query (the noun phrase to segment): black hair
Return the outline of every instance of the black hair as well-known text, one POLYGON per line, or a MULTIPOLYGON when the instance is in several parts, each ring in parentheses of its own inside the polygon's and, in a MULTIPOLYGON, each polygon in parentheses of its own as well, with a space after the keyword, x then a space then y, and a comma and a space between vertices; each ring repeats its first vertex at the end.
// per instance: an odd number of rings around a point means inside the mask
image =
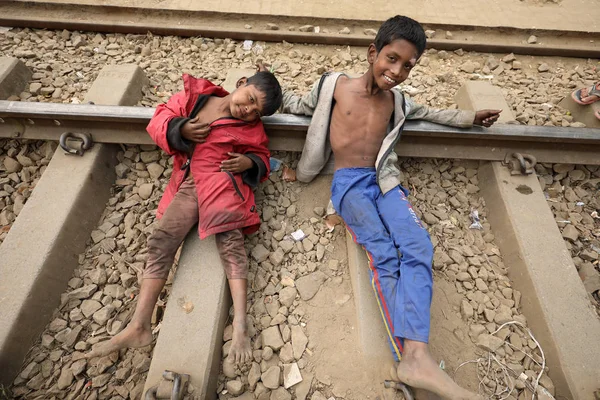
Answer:
POLYGON ((246 85, 253 85, 265 95, 263 109, 261 114, 264 116, 272 115, 278 110, 282 103, 283 97, 281 87, 276 77, 271 72, 261 71, 247 79, 246 85))
POLYGON ((414 44, 417 49, 419 58, 425 50, 426 44, 426 36, 423 28, 417 21, 405 16, 396 15, 396 16, 389 19, 384 22, 379 29, 374 42, 377 52, 380 52, 383 47, 398 39, 404 39, 414 44))

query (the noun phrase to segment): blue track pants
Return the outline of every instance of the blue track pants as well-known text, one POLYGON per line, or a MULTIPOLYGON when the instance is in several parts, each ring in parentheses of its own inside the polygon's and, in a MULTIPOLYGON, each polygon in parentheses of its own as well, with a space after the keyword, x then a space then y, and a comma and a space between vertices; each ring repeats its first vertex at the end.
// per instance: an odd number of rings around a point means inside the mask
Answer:
POLYGON ((354 240, 366 250, 370 263, 370 271, 371 281, 389 337, 392 351, 396 360, 400 361, 403 350, 404 339, 428 342, 430 325, 430 309, 432 297, 432 269, 433 247, 428 233, 417 216, 406 196, 408 191, 399 186, 383 195, 377 182, 375 168, 346 168, 335 171, 332 186, 332 202, 337 212, 343 219, 354 240))

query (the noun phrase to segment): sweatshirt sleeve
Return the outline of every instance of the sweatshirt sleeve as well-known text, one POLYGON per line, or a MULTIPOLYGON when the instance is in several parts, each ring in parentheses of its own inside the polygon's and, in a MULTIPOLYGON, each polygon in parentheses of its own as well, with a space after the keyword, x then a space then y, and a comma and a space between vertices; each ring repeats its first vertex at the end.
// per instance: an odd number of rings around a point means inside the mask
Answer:
POLYGON ((186 153, 191 153, 192 148, 192 144, 193 143, 182 137, 181 133, 181 129, 186 122, 190 120, 190 118, 182 117, 175 117, 168 122, 167 140, 169 145, 171 149, 181 152, 186 153))
POLYGON ((253 163, 253 167, 247 170, 242 173, 242 178, 243 182, 247 184, 254 189, 262 181, 267 177, 268 177, 267 172, 268 170, 264 160, 259 155, 252 153, 247 153, 244 155, 251 159, 253 163))
POLYGON ((475 116, 475 112, 466 110, 447 110, 435 109, 428 106, 419 104, 412 100, 409 96, 405 95, 406 109, 406 119, 419 119, 439 124, 463 128, 467 128, 472 127, 475 116))
POLYGON ((319 94, 319 89, 321 80, 318 80, 312 87, 311 91, 301 96, 289 91, 284 91, 282 105, 279 110, 280 113, 288 113, 302 115, 312 116, 317 105, 319 94))
POLYGON ((153 141, 167 153, 171 155, 175 154, 179 150, 171 146, 168 138, 169 126, 171 121, 178 117, 185 117, 185 113, 186 95, 184 91, 181 91, 172 96, 166 103, 158 105, 155 112, 146 129, 153 141))

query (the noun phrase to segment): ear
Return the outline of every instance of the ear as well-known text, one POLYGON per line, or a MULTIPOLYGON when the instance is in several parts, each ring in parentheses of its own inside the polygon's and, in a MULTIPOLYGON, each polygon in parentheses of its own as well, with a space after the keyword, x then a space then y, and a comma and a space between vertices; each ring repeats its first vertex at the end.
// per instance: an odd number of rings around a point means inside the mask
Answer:
POLYGON ((245 77, 243 77, 239 79, 236 84, 236 88, 240 88, 238 87, 245 85, 247 82, 247 78, 245 77))
POLYGON ((375 61, 377 57, 378 53, 377 51, 374 43, 371 43, 368 48, 367 53, 367 61, 372 65, 375 61))

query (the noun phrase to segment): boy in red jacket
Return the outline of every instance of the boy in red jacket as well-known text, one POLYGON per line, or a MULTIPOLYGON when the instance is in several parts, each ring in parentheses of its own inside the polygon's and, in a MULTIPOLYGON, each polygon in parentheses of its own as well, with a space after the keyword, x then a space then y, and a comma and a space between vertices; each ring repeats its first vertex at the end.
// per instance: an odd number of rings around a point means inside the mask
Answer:
POLYGON ((201 240, 214 233, 218 250, 227 276, 234 305, 233 335, 229 358, 231 362, 246 362, 252 355, 246 324, 247 280, 248 269, 243 234, 255 233, 260 223, 252 189, 269 176, 269 161, 268 140, 259 117, 272 114, 281 106, 282 92, 276 77, 268 72, 259 72, 252 77, 239 79, 234 92, 230 93, 206 80, 184 75, 184 90, 172 96, 166 104, 159 105, 147 128, 152 139, 166 152, 174 157, 172 176, 157 209, 158 226, 148 240, 148 259, 145 267, 137 306, 131 322, 123 331, 88 354, 88 358, 102 356, 127 347, 143 347, 152 343, 151 316, 158 297, 164 286, 177 250, 191 228, 197 223, 201 240))

